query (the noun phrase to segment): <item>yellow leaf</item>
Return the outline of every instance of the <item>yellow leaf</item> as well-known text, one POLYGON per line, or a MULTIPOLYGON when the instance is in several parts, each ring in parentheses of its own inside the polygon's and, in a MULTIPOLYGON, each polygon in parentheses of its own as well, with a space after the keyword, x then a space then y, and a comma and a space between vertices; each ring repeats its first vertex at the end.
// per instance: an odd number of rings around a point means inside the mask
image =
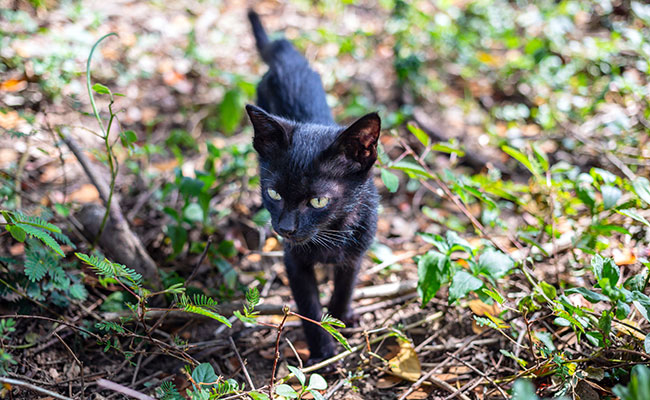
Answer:
POLYGON ((616 249, 613 250, 613 256, 615 264, 619 266, 622 265, 630 265, 635 263, 637 259, 633 249, 626 248, 622 250, 616 249))
POLYGON ((394 375, 401 377, 410 381, 415 381, 421 377, 421 366, 417 355, 411 342, 407 341, 400 341, 400 349, 397 355, 389 360, 391 371, 394 375))
POLYGON ((501 311, 499 306, 496 302, 491 305, 489 305, 480 300, 476 299, 474 300, 469 300, 468 304, 473 313, 479 316, 484 316, 487 314, 494 315, 498 315, 501 311))
POLYGON ((17 92, 23 90, 27 87, 27 81, 23 79, 8 79, 0 84, 0 91, 13 92, 17 92))

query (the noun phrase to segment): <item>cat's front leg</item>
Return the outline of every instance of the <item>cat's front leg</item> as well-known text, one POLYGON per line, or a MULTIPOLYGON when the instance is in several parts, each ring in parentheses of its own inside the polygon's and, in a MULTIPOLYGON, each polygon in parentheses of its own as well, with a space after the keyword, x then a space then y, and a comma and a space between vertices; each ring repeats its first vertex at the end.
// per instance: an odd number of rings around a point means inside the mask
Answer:
MULTIPOLYGON (((322 313, 317 283, 314 272, 314 264, 306 254, 300 254, 285 247, 285 265, 290 285, 294 299, 298 308, 298 313, 303 316, 311 319, 317 321, 321 320, 322 313)), ((316 362, 334 355, 334 347, 332 339, 329 333, 319 326, 308 321, 302 320, 304 331, 310 352, 310 363, 316 362)))
POLYGON ((356 319, 351 307, 351 302, 353 293, 361 263, 361 256, 355 256, 346 259, 344 262, 336 265, 334 273, 334 289, 329 306, 329 311, 331 315, 345 323, 348 327, 356 325, 356 319))

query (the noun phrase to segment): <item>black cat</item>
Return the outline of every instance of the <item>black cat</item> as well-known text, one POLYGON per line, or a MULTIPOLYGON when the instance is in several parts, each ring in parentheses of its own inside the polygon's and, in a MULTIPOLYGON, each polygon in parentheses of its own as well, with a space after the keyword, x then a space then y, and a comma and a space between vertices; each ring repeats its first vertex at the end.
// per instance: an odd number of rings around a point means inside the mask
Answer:
MULTIPOLYGON (((378 196, 370 171, 377 157, 377 143, 380 132, 380 119, 377 113, 368 114, 346 128, 338 125, 333 120, 319 75, 309 67, 307 60, 295 50, 291 43, 283 39, 270 41, 256 12, 248 11, 259 53, 270 68, 257 87, 258 107, 247 104, 246 109, 254 129, 253 145, 259 155, 262 198, 263 204, 270 213, 274 230, 284 238, 285 264, 292 292, 300 314, 318 321, 322 318, 317 284, 314 273, 314 264, 319 263, 334 265, 335 286, 328 309, 331 315, 348 323, 352 322, 351 297, 362 258, 373 240, 376 231, 378 196)), ((334 355, 334 344, 330 335, 317 325, 302 321, 310 352, 310 363, 334 355)))

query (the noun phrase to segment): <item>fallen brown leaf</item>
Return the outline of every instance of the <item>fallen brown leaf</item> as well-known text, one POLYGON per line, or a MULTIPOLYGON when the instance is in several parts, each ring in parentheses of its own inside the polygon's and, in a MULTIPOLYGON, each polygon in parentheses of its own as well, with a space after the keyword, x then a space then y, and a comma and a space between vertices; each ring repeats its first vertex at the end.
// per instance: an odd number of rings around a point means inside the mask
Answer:
POLYGON ((0 91, 12 92, 16 92, 24 90, 27 86, 27 81, 23 79, 8 79, 1 83, 0 84, 0 91))
POLYGON ((99 194, 97 190, 94 185, 88 183, 83 185, 78 189, 69 194, 66 202, 72 201, 82 203, 95 202, 99 200, 99 194))
POLYGON ((400 351, 395 357, 390 359, 389 363, 392 373, 398 376, 411 381, 415 381, 421 377, 421 365, 412 343, 408 341, 400 341, 400 351))
POLYGON ((615 264, 619 266, 624 265, 629 265, 634 264, 637 260, 634 249, 625 248, 621 250, 619 249, 613 249, 613 256, 615 264))

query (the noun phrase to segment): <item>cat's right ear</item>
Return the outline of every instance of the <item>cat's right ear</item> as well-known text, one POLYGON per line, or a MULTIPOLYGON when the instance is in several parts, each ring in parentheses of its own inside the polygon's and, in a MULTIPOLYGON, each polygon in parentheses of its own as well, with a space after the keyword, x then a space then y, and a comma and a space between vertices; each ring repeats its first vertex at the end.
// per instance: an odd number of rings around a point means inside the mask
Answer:
POLYGON ((270 157, 277 154, 280 151, 285 151, 289 145, 289 126, 285 126, 284 122, 277 119, 260 108, 254 105, 248 104, 246 110, 254 129, 254 133, 253 146, 260 156, 265 157, 270 157))

